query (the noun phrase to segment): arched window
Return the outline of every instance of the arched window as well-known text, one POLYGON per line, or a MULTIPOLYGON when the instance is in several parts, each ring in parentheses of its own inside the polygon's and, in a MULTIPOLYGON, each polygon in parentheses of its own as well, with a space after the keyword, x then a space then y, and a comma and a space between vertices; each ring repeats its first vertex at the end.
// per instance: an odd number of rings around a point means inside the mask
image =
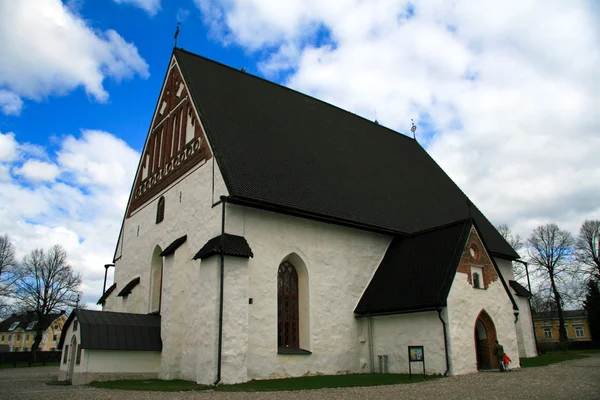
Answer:
POLYGON ((286 260, 279 266, 278 275, 278 348, 299 348, 299 320, 298 297, 298 275, 294 266, 286 260))
POLYGON ((165 205, 165 201, 164 197, 161 196, 159 200, 158 199, 156 218, 156 222, 157 224, 163 221, 164 219, 165 205))

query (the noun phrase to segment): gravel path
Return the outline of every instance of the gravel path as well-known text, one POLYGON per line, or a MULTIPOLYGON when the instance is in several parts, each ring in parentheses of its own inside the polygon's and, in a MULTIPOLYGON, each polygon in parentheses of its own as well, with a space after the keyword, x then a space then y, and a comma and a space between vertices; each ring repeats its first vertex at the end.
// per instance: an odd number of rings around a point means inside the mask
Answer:
POLYGON ((589 358, 564 362, 543 367, 514 370, 508 373, 487 372, 465 375, 415 384, 361 388, 323 389, 319 390, 288 392, 238 393, 214 392, 210 391, 169 393, 124 391, 99 389, 82 386, 65 386, 45 385, 48 380, 55 379, 59 367, 47 367, 6 369, 0 370, 0 399, 28 399, 51 398, 59 400, 81 399, 90 400, 102 399, 127 400, 182 399, 217 400, 231 399, 235 400, 264 399, 326 399, 331 400, 344 399, 436 399, 483 399, 487 400, 532 399, 600 399, 600 353, 596 353, 589 358))

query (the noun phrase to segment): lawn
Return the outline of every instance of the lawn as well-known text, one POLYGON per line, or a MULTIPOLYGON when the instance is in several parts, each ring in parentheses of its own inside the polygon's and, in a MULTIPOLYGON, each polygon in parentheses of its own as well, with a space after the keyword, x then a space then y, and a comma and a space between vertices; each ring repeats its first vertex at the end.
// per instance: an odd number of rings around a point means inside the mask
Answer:
MULTIPOLYGON (((184 391, 212 389, 216 391, 237 392, 284 391, 330 388, 371 386, 401 384, 422 382, 426 379, 421 375, 413 375, 411 380, 407 374, 351 374, 347 375, 320 376, 267 380, 256 380, 234 385, 221 385, 214 387, 199 385, 193 382, 180 380, 167 381, 159 380, 125 380, 102 382, 93 382, 89 385, 98 388, 150 391, 184 391)), ((427 380, 439 378, 439 376, 428 376, 427 380)))
MULTIPOLYGON (((31 367, 52 366, 60 366, 59 362, 46 362, 45 365, 41 362, 32 362, 31 367)), ((4 362, 0 364, 0 369, 7 369, 14 368, 13 363, 11 362, 4 362)), ((29 363, 27 362, 17 362, 16 365, 17 368, 30 367, 29 363)))
POLYGON ((161 380, 150 379, 146 380, 122 380, 102 382, 92 382, 88 385, 95 387, 100 388, 128 390, 149 391, 173 392, 180 391, 205 390, 210 388, 210 386, 196 384, 195 382, 180 380, 161 380))
POLYGON ((520 364, 522 368, 537 367, 544 366, 564 361, 585 358, 589 357, 584 354, 589 353, 596 352, 599 350, 575 350, 577 351, 570 350, 565 351, 554 351, 548 352, 537 357, 531 358, 520 358, 520 364))

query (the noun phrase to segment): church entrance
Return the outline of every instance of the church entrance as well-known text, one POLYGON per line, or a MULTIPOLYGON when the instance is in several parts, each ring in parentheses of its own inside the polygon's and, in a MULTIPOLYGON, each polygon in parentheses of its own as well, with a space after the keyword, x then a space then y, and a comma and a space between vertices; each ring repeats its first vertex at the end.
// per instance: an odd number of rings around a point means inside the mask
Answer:
POLYGON ((497 368, 498 367, 497 362, 493 354, 493 350, 496 340, 496 332, 494 324, 489 315, 484 311, 482 311, 476 321, 474 329, 474 333, 476 356, 477 370, 497 368))

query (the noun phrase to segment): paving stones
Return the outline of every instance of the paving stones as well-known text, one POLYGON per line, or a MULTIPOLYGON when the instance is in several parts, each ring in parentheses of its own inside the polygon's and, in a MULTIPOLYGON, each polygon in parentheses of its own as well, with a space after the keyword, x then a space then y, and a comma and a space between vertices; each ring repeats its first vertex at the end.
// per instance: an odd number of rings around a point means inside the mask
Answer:
POLYGON ((249 400, 253 399, 278 400, 282 398, 307 400, 326 399, 330 400, 365 399, 381 400, 414 399, 432 400, 445 399, 453 400, 476 399, 497 400, 526 399, 600 399, 600 353, 595 353, 590 358, 568 361, 543 367, 512 370, 508 373, 490 372, 465 375, 435 380, 430 382, 413 384, 362 388, 348 388, 287 392, 237 393, 216 392, 212 391, 168 393, 160 392, 143 392, 97 389, 84 386, 67 386, 45 385, 58 374, 58 367, 43 367, 8 369, 0 369, 0 399, 38 399, 47 396, 62 400, 80 399, 91 400, 148 400, 161 399, 186 400, 190 399, 209 400, 249 400))

